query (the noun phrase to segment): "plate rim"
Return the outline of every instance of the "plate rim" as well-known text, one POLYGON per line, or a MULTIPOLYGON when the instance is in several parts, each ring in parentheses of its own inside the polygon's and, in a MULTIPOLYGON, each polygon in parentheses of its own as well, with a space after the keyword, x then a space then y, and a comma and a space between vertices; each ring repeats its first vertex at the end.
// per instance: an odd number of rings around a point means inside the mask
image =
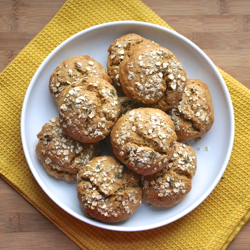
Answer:
POLYGON ((231 98, 225 82, 216 66, 203 50, 202 50, 195 44, 187 38, 173 30, 159 25, 146 22, 136 21, 115 21, 96 25, 78 32, 65 40, 54 49, 43 61, 37 69, 30 82, 26 91, 23 102, 21 113, 20 126, 21 138, 24 154, 30 170, 39 185, 51 200, 56 203, 59 207, 72 216, 90 225, 109 230, 129 232, 149 230, 163 226, 178 220, 192 211, 204 201, 216 187, 226 169, 232 152, 235 132, 234 112, 231 98), (229 113, 229 118, 231 127, 230 132, 230 139, 226 155, 221 169, 217 176, 208 189, 199 199, 184 210, 176 215, 166 220, 152 224, 149 226, 126 227, 114 224, 108 224, 97 222, 86 217, 86 221, 75 212, 67 207, 53 195, 40 178, 40 177, 35 170, 29 152, 26 140, 25 131, 25 120, 28 100, 33 86, 38 76, 51 58, 65 45, 76 38, 94 30, 114 25, 121 25, 119 24, 129 25, 136 25, 149 26, 168 32, 182 40, 183 40, 200 53, 212 67, 222 86, 227 102, 229 113))

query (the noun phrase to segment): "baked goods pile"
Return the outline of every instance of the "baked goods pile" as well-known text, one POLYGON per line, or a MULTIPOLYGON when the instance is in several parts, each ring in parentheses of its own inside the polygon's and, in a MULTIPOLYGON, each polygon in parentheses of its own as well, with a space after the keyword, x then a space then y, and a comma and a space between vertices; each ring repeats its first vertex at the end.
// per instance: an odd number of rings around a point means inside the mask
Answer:
POLYGON ((85 215, 91 218, 105 222, 118 222, 129 218, 139 208, 143 199, 154 206, 167 207, 175 205, 185 198, 190 191, 197 166, 195 151, 188 145, 181 142, 202 136, 210 130, 214 120, 212 99, 207 85, 199 79, 188 79, 182 64, 172 52, 156 43, 135 34, 127 34, 115 40, 108 49, 107 74, 102 65, 89 56, 76 56, 65 60, 59 64, 52 74, 49 83, 49 90, 56 103, 58 111, 58 117, 52 119, 44 125, 37 136, 39 140, 36 149, 36 153, 43 166, 49 175, 68 181, 77 180, 77 194, 80 205, 85 215), (108 148, 113 151, 103 156, 103 150, 108 148))

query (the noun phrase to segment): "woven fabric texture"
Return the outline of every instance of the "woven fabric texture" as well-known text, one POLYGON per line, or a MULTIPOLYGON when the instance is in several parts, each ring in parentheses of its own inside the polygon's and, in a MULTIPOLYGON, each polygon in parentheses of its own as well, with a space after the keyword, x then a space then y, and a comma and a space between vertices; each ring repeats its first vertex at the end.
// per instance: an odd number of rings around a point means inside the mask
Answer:
POLYGON ((68 0, 58 13, 44 29, 29 43, 0 75, 0 106, 1 114, 0 119, 1 123, 0 132, 1 137, 0 144, 0 176, 15 189, 71 239, 83 249, 225 249, 242 227, 250 219, 250 156, 249 152, 250 144, 250 122, 249 118, 250 110, 250 91, 245 87, 226 73, 220 70, 229 90, 232 100, 235 113, 236 130, 233 150, 231 158, 223 177, 214 190, 202 204, 186 216, 171 224, 152 230, 140 232, 117 232, 100 229, 84 223, 71 216, 60 208, 45 194, 31 174, 23 153, 20 132, 20 114, 25 93, 31 79, 40 64, 53 49, 70 36, 86 28, 102 23, 121 20, 134 20, 154 23, 171 29, 163 20, 139 0, 68 0))

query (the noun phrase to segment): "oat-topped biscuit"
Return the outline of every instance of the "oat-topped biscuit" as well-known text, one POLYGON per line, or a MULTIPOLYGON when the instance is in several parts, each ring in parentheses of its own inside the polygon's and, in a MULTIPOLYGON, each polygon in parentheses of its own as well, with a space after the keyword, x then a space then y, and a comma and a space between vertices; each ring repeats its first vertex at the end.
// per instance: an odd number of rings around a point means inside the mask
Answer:
POLYGON ((89 163, 84 166, 78 174, 77 183, 78 198, 83 211, 87 216, 104 222, 116 222, 127 219, 135 212, 142 202, 142 191, 139 185, 139 176, 128 169, 119 162, 114 157, 108 156, 103 156, 92 159, 89 163))
POLYGON ((82 166, 89 162, 92 158, 98 154, 99 150, 99 144, 84 144, 80 142, 76 141, 72 139, 64 133, 62 128, 59 122, 59 117, 52 119, 44 125, 42 129, 37 136, 39 140, 36 149, 36 153, 44 168, 50 175, 55 177, 64 179, 68 181, 75 180, 78 172, 82 166))
POLYGON ((120 103, 115 88, 109 83, 103 79, 99 78, 90 78, 90 77, 75 84, 73 84, 65 88, 58 101, 58 107, 60 122, 65 133, 76 140, 86 143, 91 143, 99 141, 106 137, 109 134, 112 127, 118 118, 120 113, 120 103))
POLYGON ((156 206, 162 207, 169 207, 174 205, 178 203, 185 198, 187 194, 191 191, 192 183, 192 179, 195 174, 197 166, 197 161, 196 156, 194 150, 190 146, 177 142, 174 147, 175 148, 174 153, 171 159, 167 165, 160 171, 152 175, 144 176, 142 177, 143 197, 145 200, 156 206))
POLYGON ((156 44, 149 44, 141 43, 131 49, 129 53, 125 57, 119 68, 119 75, 122 88, 125 95, 140 103, 144 106, 148 106, 154 108, 158 108, 164 111, 174 106, 181 98, 186 82, 186 73, 182 65, 172 52, 156 44))
POLYGON ((61 93, 67 86, 77 82, 85 77, 97 77, 102 78, 111 83, 111 79, 107 74, 105 70, 100 63, 95 60, 87 55, 82 56, 77 56, 69 58, 60 63, 51 75, 49 83, 49 89, 51 94, 53 98, 57 101, 61 93))
POLYGON ((147 175, 152 174, 161 170, 173 155, 174 148, 174 144, 177 138, 174 129, 174 125, 169 116, 159 109, 145 108, 139 108, 131 111, 121 117, 114 126, 111 132, 111 142, 114 153, 119 160, 132 170, 142 175, 147 175))
POLYGON ((107 62, 107 71, 112 80, 113 85, 119 88, 120 88, 119 71, 119 67, 124 58, 125 54, 134 46, 148 40, 136 34, 132 33, 131 34, 127 34, 115 40, 110 46, 108 50, 109 54, 107 62))
POLYGON ((202 136, 209 131, 212 126, 214 121, 214 117, 212 99, 208 86, 203 82, 198 79, 188 79, 186 88, 185 89, 182 98, 175 107, 167 111, 167 112, 173 121, 175 126, 175 130, 178 138, 178 141, 182 141, 202 136))

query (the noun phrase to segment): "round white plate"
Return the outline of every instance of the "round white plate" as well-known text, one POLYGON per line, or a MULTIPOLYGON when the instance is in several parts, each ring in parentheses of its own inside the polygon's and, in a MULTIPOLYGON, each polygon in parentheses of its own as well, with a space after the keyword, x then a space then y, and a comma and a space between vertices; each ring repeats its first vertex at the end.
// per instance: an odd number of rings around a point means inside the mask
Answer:
POLYGON ((31 81, 24 99, 21 120, 21 133, 24 152, 29 166, 38 183, 49 197, 59 206, 73 216, 85 222, 95 226, 107 229, 121 231, 137 231, 151 229, 168 224, 184 216, 198 206, 212 191, 219 181, 225 170, 229 160, 232 148, 234 136, 234 118, 232 105, 229 93, 223 80, 216 67, 204 52, 186 38, 173 31, 160 26, 142 22, 128 21, 123 21, 103 24, 82 31, 69 38, 60 45, 48 56, 40 66, 31 81), (159 208, 143 203, 131 218, 125 221, 113 224, 98 222, 88 218, 83 214, 77 199, 76 188, 76 182, 68 183, 62 180, 58 180, 48 175, 40 163, 35 153, 35 148, 38 141, 36 136, 43 126, 50 119, 58 116, 56 105, 49 92, 48 84, 50 76, 58 64, 67 58, 79 55, 88 55, 98 61, 106 68, 107 52, 109 46, 117 38, 128 33, 135 33, 152 40, 172 51, 182 63, 187 73, 188 78, 198 78, 208 85, 213 99, 215 120, 213 127, 198 143, 190 144, 196 151, 198 162, 197 172, 194 177, 192 190, 182 202, 170 208, 159 208), (207 145, 209 151, 204 150, 207 145))

